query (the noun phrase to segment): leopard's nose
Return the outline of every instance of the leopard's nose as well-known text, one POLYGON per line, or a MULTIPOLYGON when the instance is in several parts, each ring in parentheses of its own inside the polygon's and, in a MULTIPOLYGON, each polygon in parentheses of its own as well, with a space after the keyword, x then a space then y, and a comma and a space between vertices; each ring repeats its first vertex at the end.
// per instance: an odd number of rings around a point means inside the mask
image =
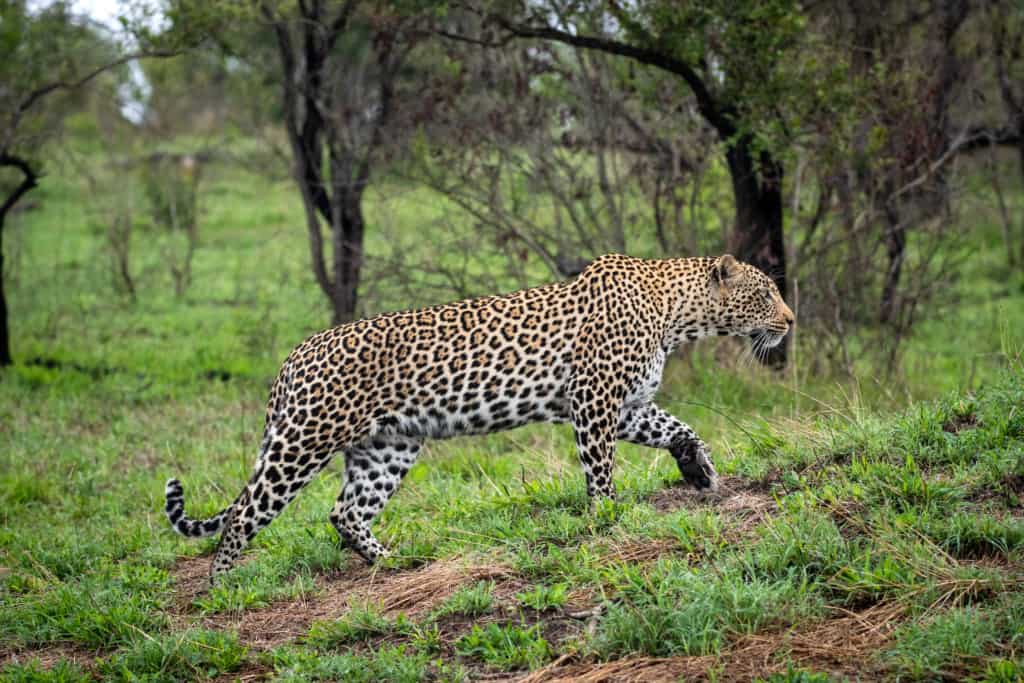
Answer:
POLYGON ((781 314, 783 319, 789 326, 793 326, 795 323, 795 316, 790 308, 783 302, 781 305, 781 314))

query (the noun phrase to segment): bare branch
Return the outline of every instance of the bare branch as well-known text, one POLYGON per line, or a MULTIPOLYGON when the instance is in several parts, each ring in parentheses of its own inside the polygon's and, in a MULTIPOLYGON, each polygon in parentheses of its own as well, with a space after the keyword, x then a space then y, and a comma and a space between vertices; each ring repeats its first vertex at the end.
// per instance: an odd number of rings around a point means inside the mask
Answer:
POLYGON ((8 148, 24 114, 29 110, 41 99, 47 95, 58 90, 75 90, 85 85, 98 76, 105 72, 134 60, 146 58, 163 58, 176 56, 181 54, 181 50, 154 50, 130 53, 96 68, 77 80, 69 81, 55 81, 42 86, 30 92, 26 98, 17 106, 12 114, 6 133, 2 149, 8 148))
POLYGON ((10 210, 24 194, 36 186, 38 181, 38 176, 26 159, 7 153, 0 153, 0 167, 12 167, 18 169, 23 175, 23 180, 4 201, 0 208, 0 231, 2 231, 3 219, 10 210))
MULTIPOLYGON (((586 49, 627 57, 645 65, 652 66, 679 76, 685 81, 696 97, 700 112, 724 139, 730 138, 738 131, 732 120, 735 113, 732 107, 719 102, 710 91, 702 78, 690 64, 663 52, 599 36, 578 34, 547 26, 537 26, 515 23, 498 14, 487 14, 484 20, 503 29, 515 37, 548 40, 586 49)), ((483 44, 475 39, 448 33, 445 37, 483 44)), ((489 46, 501 46, 506 40, 489 46)))
MULTIPOLYGON (((1024 115, 1024 106, 1015 93, 1007 67, 1007 47, 1006 24, 1005 18, 993 10, 993 39, 996 74, 1001 96, 1006 107, 1017 117, 1024 115)), ((1011 37, 1011 42, 1015 37, 1019 41, 1020 35, 1011 37)))
POLYGON ((887 198, 890 202, 919 187, 929 180, 953 158, 960 153, 983 147, 988 147, 995 144, 1010 145, 1020 145, 1020 138, 1018 134, 1008 131, 1000 131, 988 129, 972 129, 964 132, 950 144, 944 153, 927 167, 924 173, 901 187, 887 198))
POLYGON ((474 38, 467 36, 450 32, 442 29, 434 29, 434 33, 444 38, 459 42, 466 43, 489 48, 501 48, 506 46, 518 37, 511 33, 496 41, 492 41, 474 38))
POLYGON ((646 65, 653 66, 681 77, 695 94, 700 112, 719 132, 723 138, 732 137, 736 132, 736 128, 731 119, 732 109, 723 106, 716 100, 702 79, 690 65, 683 61, 661 52, 602 37, 574 34, 549 27, 536 27, 514 24, 501 16, 492 16, 490 20, 518 37, 552 40, 577 47, 628 57, 646 65))
POLYGON ((1021 144, 1022 138, 1019 132, 1006 127, 1000 128, 993 128, 978 126, 970 129, 957 147, 956 152, 961 153, 969 153, 981 149, 1007 146, 1016 147, 1021 144))

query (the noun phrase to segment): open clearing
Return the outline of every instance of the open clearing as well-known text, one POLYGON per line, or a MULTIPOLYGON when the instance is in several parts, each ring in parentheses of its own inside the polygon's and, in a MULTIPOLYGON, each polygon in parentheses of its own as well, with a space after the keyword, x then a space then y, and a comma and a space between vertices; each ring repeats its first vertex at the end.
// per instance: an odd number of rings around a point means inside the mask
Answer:
MULTIPOLYGON (((318 477, 283 515, 257 537, 237 571, 210 591, 204 582, 215 540, 189 541, 173 534, 162 514, 164 481, 181 477, 192 516, 212 514, 233 498, 250 470, 259 440, 268 382, 289 348, 327 319, 299 240, 284 238, 299 214, 289 186, 233 176, 210 179, 210 205, 190 291, 176 298, 160 260, 160 242, 139 244, 138 302, 112 297, 101 237, 80 214, 85 190, 57 178, 38 192, 48 209, 27 214, 9 229, 14 262, 11 295, 21 362, 0 377, 0 675, 11 681, 144 680, 545 681, 789 680, 1020 680, 1024 642, 1024 374, 1014 340, 1024 338, 1024 286, 992 266, 988 250, 971 263, 953 310, 921 323, 897 378, 858 381, 822 374, 808 361, 779 376, 760 368, 718 362, 729 350, 712 342, 670 363, 659 402, 707 438, 724 481, 720 494, 700 495, 682 485, 669 454, 621 444, 617 456, 618 503, 590 509, 569 429, 544 425, 486 437, 430 443, 375 529, 395 555, 373 568, 339 547, 327 516, 341 483, 338 462, 318 477), (47 240, 47 225, 58 219, 68 226, 60 249, 47 240), (249 276, 254 262, 274 269, 274 281, 249 276)), ((813 357, 807 339, 796 357, 813 357)))

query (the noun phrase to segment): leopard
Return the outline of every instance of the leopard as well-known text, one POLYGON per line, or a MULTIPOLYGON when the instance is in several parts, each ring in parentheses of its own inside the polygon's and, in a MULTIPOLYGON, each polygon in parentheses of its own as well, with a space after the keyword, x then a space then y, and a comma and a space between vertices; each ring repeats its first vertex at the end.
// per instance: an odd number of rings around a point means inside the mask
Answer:
POLYGON ((270 389, 259 452, 250 478, 232 504, 207 519, 194 519, 185 514, 184 489, 177 478, 165 485, 165 513, 174 530, 188 538, 221 534, 210 568, 211 585, 232 568, 255 535, 275 519, 306 485, 340 453, 344 461, 341 490, 328 517, 343 543, 371 564, 390 555, 372 531, 373 522, 417 460, 426 440, 496 432, 534 423, 570 423, 590 500, 615 499, 613 472, 617 440, 670 452, 685 484, 707 493, 718 489, 718 477, 708 445, 686 424, 653 402, 668 358, 678 346, 711 336, 745 336, 761 351, 780 345, 796 322, 772 277, 732 256, 647 259, 611 253, 595 259, 575 278, 510 293, 380 315, 335 326, 308 337, 288 355, 270 389))

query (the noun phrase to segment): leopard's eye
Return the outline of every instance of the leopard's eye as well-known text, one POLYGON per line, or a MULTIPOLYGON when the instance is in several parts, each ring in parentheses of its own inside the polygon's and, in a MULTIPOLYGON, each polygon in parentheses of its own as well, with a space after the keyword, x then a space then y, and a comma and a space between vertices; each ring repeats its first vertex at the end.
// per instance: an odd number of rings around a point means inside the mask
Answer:
POLYGON ((761 292, 764 299, 768 302, 774 302, 774 298, 772 292, 769 288, 762 288, 761 292))

